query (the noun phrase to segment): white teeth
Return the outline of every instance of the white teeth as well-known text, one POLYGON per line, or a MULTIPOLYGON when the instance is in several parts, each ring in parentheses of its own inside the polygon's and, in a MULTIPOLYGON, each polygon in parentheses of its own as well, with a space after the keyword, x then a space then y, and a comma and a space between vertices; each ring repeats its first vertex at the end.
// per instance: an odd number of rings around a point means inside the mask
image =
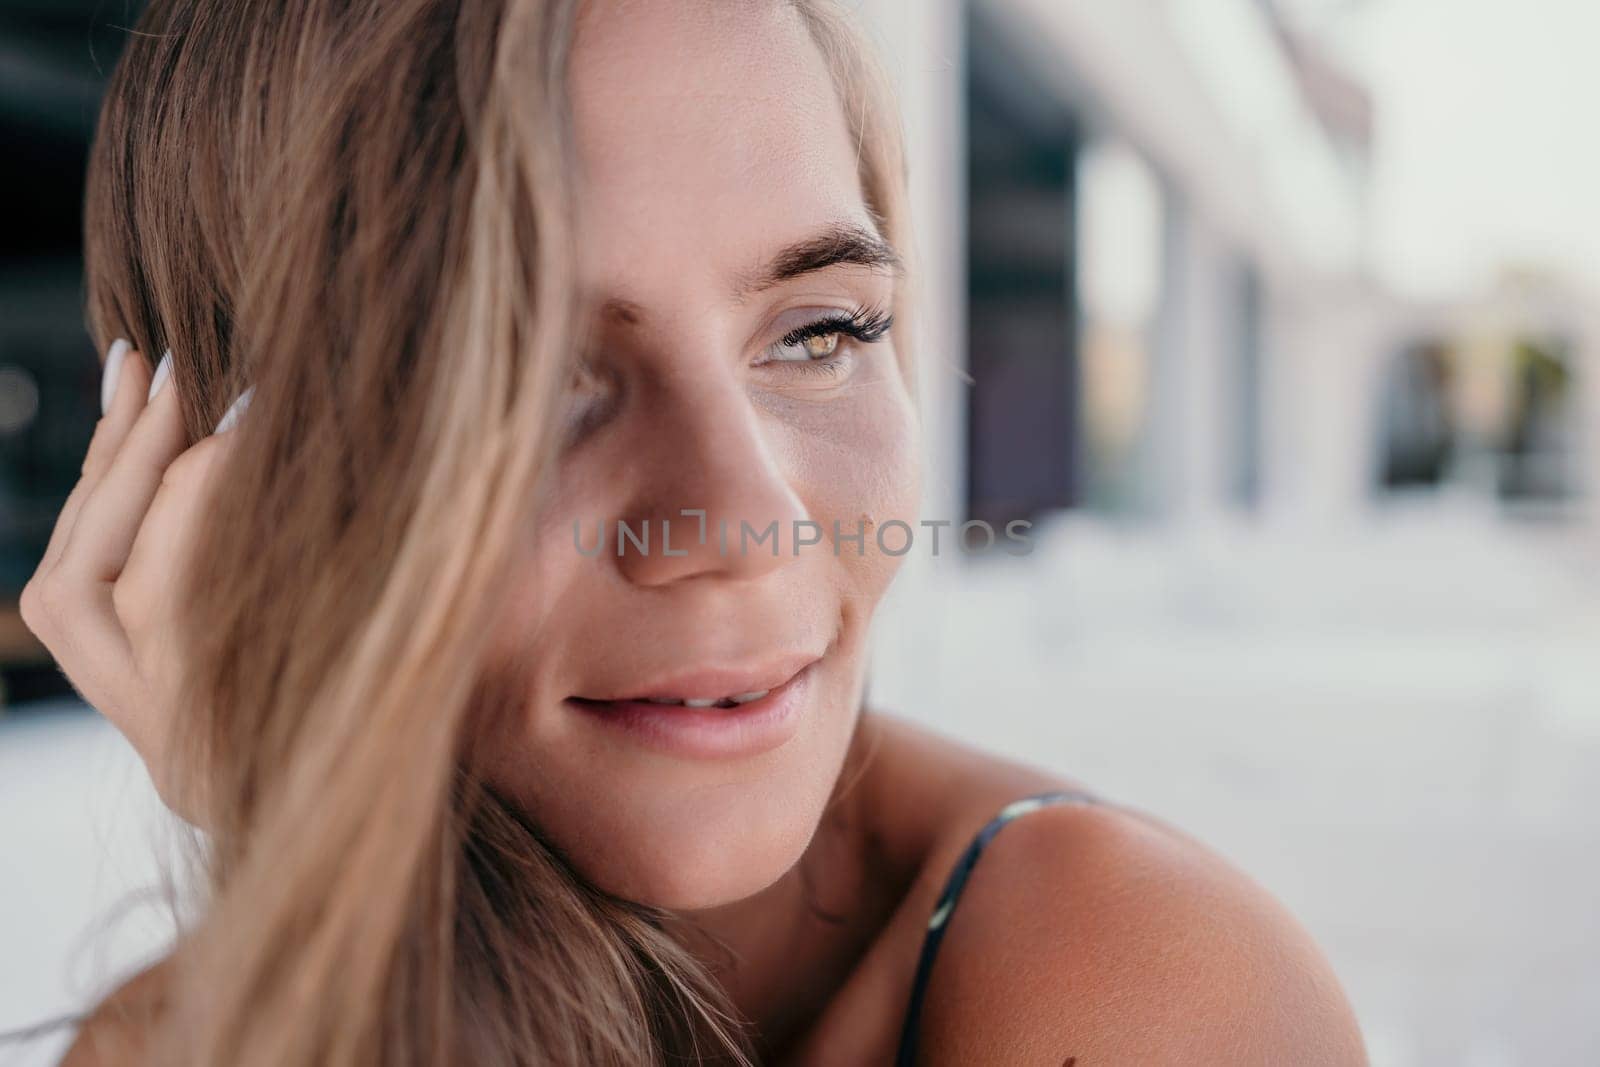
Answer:
POLYGON ((682 706, 700 709, 714 707, 731 707, 761 699, 768 694, 771 690, 762 690, 721 698, 687 699, 650 697, 643 700, 648 703, 671 706, 682 706))

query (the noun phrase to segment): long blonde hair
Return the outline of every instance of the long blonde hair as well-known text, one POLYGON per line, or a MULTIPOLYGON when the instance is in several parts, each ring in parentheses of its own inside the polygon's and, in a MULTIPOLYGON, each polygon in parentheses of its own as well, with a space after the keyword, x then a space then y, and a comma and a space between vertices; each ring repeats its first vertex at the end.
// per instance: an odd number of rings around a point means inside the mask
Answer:
MULTIPOLYGON (((144 352, 171 350, 190 440, 199 438, 246 382, 257 390, 193 561, 181 642, 190 665, 172 749, 203 772, 210 898, 205 914, 180 941, 154 1060, 235 1067, 429 1063, 634 1065, 674 1060, 749 1062, 752 1046, 714 977, 664 929, 664 915, 589 887, 538 833, 535 813, 515 811, 470 774, 472 727, 512 699, 487 672, 486 647, 506 573, 551 459, 552 412, 574 333, 571 139, 564 87, 577 0, 155 0, 138 23, 111 82, 92 153, 86 210, 88 322, 98 344, 126 335, 144 352)), ((848 18, 831 0, 793 0, 828 60, 857 141, 866 200, 890 241, 905 246, 901 138, 884 79, 848 18)))

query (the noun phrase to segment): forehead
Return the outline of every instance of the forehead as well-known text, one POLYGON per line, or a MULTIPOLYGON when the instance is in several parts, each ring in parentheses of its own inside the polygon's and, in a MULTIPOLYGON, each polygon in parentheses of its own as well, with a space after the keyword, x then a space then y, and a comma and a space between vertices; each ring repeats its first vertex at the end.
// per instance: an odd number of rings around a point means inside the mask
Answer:
POLYGON ((682 281, 697 270, 746 271, 763 257, 825 225, 850 221, 870 226, 858 176, 856 151, 833 80, 801 17, 786 0, 591 0, 583 9, 571 57, 570 86, 580 167, 579 224, 585 275, 608 288, 650 289, 653 279, 682 281))

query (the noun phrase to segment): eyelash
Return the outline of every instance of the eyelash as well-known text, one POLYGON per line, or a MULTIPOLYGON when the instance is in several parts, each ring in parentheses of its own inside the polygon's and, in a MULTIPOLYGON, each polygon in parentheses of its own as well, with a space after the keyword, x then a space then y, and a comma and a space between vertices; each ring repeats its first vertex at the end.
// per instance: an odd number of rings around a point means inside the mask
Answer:
POLYGON ((830 315, 791 331, 780 340, 779 345, 796 345, 812 337, 837 332, 846 334, 863 343, 875 343, 892 327, 893 316, 882 309, 869 309, 858 307, 846 315, 830 315))
MULTIPOLYGON (((848 313, 833 313, 790 331, 776 343, 776 347, 796 346, 811 338, 837 333, 847 336, 861 343, 870 344, 881 340, 893 326, 893 314, 882 308, 869 309, 859 306, 848 313)), ((834 353, 822 358, 806 360, 774 360, 769 362, 781 362, 802 373, 836 373, 847 353, 837 348, 834 353)))

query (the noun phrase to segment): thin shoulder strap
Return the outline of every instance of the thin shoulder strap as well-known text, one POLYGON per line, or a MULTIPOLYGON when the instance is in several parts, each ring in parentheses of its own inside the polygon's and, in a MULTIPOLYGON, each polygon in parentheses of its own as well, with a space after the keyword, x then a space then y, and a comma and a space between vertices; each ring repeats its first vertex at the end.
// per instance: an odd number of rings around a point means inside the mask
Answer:
POLYGON ((904 1019, 895 1067, 913 1067, 915 1061, 922 1001, 933 963, 949 920, 967 880, 983 849, 1004 825, 1022 815, 1046 806, 1059 803, 1086 804, 1099 803, 1092 795, 1078 791, 1064 790, 1030 795, 1007 805, 977 833, 955 864, 939 897, 927 927, 912 985, 909 1004, 904 1019))

